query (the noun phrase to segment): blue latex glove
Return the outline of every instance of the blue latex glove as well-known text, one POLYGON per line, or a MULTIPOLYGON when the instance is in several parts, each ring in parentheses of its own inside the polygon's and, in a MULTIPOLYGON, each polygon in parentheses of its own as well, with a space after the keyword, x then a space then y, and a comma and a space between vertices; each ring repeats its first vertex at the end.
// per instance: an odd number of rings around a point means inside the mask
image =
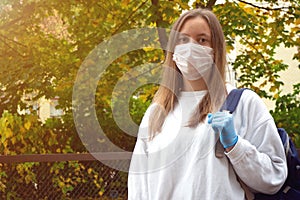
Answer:
POLYGON ((238 139, 238 137, 235 131, 234 126, 233 117, 231 113, 224 111, 226 112, 217 112, 214 114, 209 113, 208 116, 208 123, 212 125, 212 127, 215 132, 220 134, 220 141, 225 149, 233 146, 237 143, 238 139))

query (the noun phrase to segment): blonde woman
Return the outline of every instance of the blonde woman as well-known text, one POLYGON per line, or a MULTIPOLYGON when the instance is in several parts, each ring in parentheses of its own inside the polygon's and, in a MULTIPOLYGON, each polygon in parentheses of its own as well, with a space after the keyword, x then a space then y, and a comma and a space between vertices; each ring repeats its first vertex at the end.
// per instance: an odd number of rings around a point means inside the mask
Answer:
POLYGON ((200 9, 196 9, 185 13, 177 20, 173 27, 170 35, 162 82, 151 105, 146 112, 140 125, 138 136, 132 158, 128 180, 128 200, 192 200, 199 199, 210 200, 215 199, 241 200, 246 198, 245 191, 241 185, 242 181, 252 193, 261 192, 269 194, 276 193, 282 186, 287 176, 285 154, 273 119, 260 98, 252 91, 246 90, 243 94, 235 112, 231 114, 227 112, 218 112, 232 87, 225 84, 225 76, 226 56, 224 35, 219 21, 211 11, 200 9), (216 146, 219 140, 223 148, 222 156, 216 156, 216 146))

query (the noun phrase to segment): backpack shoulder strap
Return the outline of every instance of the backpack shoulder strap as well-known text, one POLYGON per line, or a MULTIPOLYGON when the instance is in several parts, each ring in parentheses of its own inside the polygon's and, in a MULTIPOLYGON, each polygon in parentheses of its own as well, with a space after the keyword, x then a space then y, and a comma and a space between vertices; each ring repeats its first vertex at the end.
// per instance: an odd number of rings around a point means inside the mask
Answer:
POLYGON ((281 139, 283 145, 285 150, 286 156, 288 155, 290 147, 289 136, 287 132, 286 133, 285 129, 281 128, 277 128, 277 130, 281 139))
MULTIPOLYGON (((243 92, 246 88, 241 88, 243 89, 235 89, 231 90, 231 91, 226 98, 226 99, 221 108, 220 107, 220 111, 227 110, 232 114, 235 110, 238 104, 240 99, 243 92)), ((218 158, 222 158, 224 155, 224 149, 219 140, 217 141, 215 148, 215 156, 218 158)))
MULTIPOLYGON (((220 110, 221 111, 226 110, 230 112, 231 114, 235 111, 243 92, 248 88, 242 88, 240 89, 233 89, 228 95, 220 110)), ((237 174, 236 175, 238 180, 245 193, 245 196, 247 200, 252 200, 254 199, 254 195, 249 189, 243 181, 239 178, 237 174)), ((219 141, 218 141, 216 145, 215 153, 217 158, 218 157, 221 158, 224 154, 224 148, 222 148, 222 147, 219 141)))
POLYGON ((242 94, 247 88, 243 88, 239 89, 233 89, 228 95, 225 101, 220 110, 220 111, 227 110, 232 114, 235 110, 238 104, 242 94))

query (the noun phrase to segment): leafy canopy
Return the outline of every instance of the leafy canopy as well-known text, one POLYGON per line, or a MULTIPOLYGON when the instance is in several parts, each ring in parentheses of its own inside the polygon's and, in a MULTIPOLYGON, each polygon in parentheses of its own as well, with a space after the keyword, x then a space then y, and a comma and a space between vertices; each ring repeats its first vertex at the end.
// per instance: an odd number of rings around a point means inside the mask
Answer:
MULTIPOLYGON (((298 47, 300 42, 299 33, 299 2, 295 0, 287 1, 277 1, 271 0, 258 2, 239 0, 229 1, 219 4, 211 0, 204 1, 196 0, 191 6, 188 0, 174 0, 170 1, 148 0, 140 1, 124 0, 100 1, 92 0, 88 1, 80 0, 54 0, 50 1, 42 0, 30 0, 26 1, 14 0, 2 0, 0 4, 0 66, 0 82, 1 96, 0 115, 4 114, 5 110, 15 115, 18 109, 29 109, 36 100, 43 96, 49 99, 59 96, 59 106, 66 113, 62 118, 63 128, 69 131, 62 131, 69 137, 75 137, 76 133, 72 115, 72 91, 77 72, 90 52, 100 43, 107 41, 116 34, 129 30, 145 27, 156 27, 169 28, 183 11, 191 8, 204 7, 212 9, 220 19, 226 37, 228 54, 237 44, 241 47, 235 59, 231 64, 239 73, 239 86, 250 87, 263 97, 278 101, 291 96, 282 96, 280 92, 284 83, 280 81, 279 72, 288 69, 288 65, 274 57, 276 49, 280 45, 287 47, 298 47)), ((164 58, 162 49, 144 48, 123 55, 112 62, 99 82, 95 96, 95 106, 99 120, 105 131, 118 145, 125 149, 133 149, 134 138, 123 133, 114 122, 111 106, 112 93, 115 85, 121 77, 134 67, 149 63, 155 63, 160 64, 164 58)), ((145 110, 150 103, 157 86, 148 84, 143 87, 139 87, 130 99, 129 106, 131 116, 138 125, 145 110)), ((158 31, 158 39, 148 41, 150 47, 160 45, 164 47, 167 41, 167 31, 158 31)), ((300 60, 300 51, 294 54, 295 60, 300 60)), ((46 129, 41 128, 41 132, 46 133, 46 129)), ((278 115, 283 111, 277 109, 278 115)), ((298 94, 292 93, 291 98, 298 94)), ((147 72, 156 75, 153 71, 147 72)), ((81 150, 85 149, 77 147, 81 150)))

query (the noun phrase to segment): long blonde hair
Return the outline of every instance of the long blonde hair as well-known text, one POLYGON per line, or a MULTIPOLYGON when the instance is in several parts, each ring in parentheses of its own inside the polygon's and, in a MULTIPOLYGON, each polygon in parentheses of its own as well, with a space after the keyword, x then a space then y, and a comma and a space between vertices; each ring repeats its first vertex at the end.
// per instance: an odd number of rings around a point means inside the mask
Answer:
POLYGON ((164 64, 164 70, 162 78, 162 83, 159 88, 154 97, 153 102, 159 105, 155 107, 149 118, 149 129, 150 139, 153 139, 154 136, 161 131, 162 126, 168 113, 174 109, 177 103, 177 97, 182 86, 182 77, 177 75, 180 72, 172 59, 174 50, 178 37, 180 31, 186 21, 193 18, 200 17, 204 19, 208 23, 211 33, 211 44, 214 51, 214 57, 215 67, 211 74, 220 74, 217 76, 210 76, 210 85, 209 89, 213 91, 214 95, 210 95, 210 90, 203 98, 196 108, 188 124, 189 127, 195 127, 199 123, 204 121, 208 113, 212 112, 222 104, 224 95, 226 95, 225 86, 225 77, 226 55, 225 40, 221 25, 213 12, 205 9, 196 9, 187 12, 180 16, 173 26, 170 35, 168 44, 166 58, 164 64))

